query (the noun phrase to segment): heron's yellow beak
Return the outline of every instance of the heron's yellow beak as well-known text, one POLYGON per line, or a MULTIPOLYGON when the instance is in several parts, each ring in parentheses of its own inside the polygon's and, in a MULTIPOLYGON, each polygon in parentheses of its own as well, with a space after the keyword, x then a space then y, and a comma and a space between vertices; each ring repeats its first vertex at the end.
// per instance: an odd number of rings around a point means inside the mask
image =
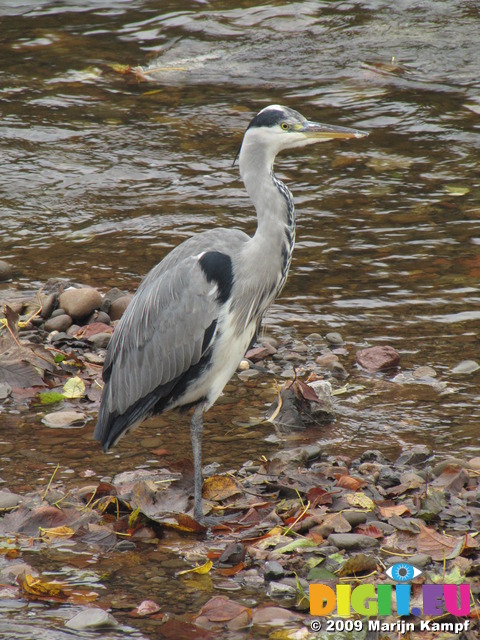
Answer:
POLYGON ((368 133, 357 129, 329 125, 308 121, 303 125, 298 125, 298 131, 304 134, 306 138, 322 140, 337 139, 341 139, 362 138, 368 136, 368 133))

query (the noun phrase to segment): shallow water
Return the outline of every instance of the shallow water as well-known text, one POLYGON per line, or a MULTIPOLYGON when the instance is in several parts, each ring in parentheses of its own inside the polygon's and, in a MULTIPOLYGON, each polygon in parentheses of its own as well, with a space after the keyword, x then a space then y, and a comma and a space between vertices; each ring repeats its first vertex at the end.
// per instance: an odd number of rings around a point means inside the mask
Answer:
MULTIPOLYGON (((134 291, 142 276, 174 246, 196 231, 221 225, 253 231, 256 222, 233 161, 249 118, 267 103, 283 103, 297 109, 311 119, 367 129, 370 137, 341 144, 330 143, 277 159, 277 172, 294 193, 298 214, 297 243, 288 284, 266 319, 267 332, 278 338, 340 331, 350 354, 342 359, 354 382, 364 384, 363 392, 338 397, 339 416, 333 426, 306 437, 320 438, 327 449, 339 446, 352 455, 377 446, 393 457, 408 443, 427 443, 438 451, 478 456, 479 374, 453 375, 452 368, 464 359, 479 359, 480 277, 480 84, 478 77, 480 11, 476 3, 351 1, 343 2, 200 3, 124 1, 8 2, 0 5, 0 257, 16 265, 14 282, 0 284, 0 289, 33 290, 51 277, 67 277, 105 290, 113 285, 134 291), (354 366, 354 353, 360 347, 388 343, 400 351, 404 373, 424 365, 433 366, 449 393, 427 385, 397 385, 383 377, 362 375, 354 366), (115 65, 142 66, 144 76, 124 73, 115 65)), ((163 416, 121 444, 112 456, 102 456, 91 440, 93 421, 82 431, 54 432, 41 426, 38 408, 17 415, 2 415, 2 479, 14 491, 43 485, 58 462, 65 483, 81 484, 85 461, 101 477, 132 466, 155 464, 149 451, 163 443, 177 460, 188 450, 188 429, 176 431, 179 421, 163 416), (165 429, 176 429, 175 438, 165 437, 165 429)), ((235 427, 262 418, 277 392, 269 376, 248 384, 234 381, 208 416, 205 461, 219 460, 224 470, 278 449, 278 443, 266 442, 271 426, 235 427)))

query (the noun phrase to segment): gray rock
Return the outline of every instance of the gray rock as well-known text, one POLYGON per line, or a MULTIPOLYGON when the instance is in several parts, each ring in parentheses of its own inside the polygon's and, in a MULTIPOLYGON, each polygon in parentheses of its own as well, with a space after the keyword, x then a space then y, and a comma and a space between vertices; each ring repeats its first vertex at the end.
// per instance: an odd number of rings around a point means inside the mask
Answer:
POLYGON ((72 319, 68 314, 63 313, 54 317, 53 316, 48 320, 45 323, 44 327, 47 332, 55 331, 64 332, 68 330, 72 324, 72 319))
POLYGON ((342 515, 347 521, 351 526, 353 528, 357 526, 366 522, 367 518, 367 514, 363 511, 349 510, 342 511, 342 515))
POLYGON ((11 394, 12 390, 11 386, 7 383, 6 382, 2 382, 1 384, 0 382, 0 401, 4 400, 11 394))
POLYGON ((13 267, 8 262, 1 260, 0 261, 0 281, 5 281, 10 279, 13 275, 13 267))
POLYGON ((104 296, 100 307, 100 311, 104 312, 109 313, 111 305, 113 301, 127 294, 123 291, 119 290, 118 288, 114 287, 107 292, 104 296))
POLYGON ((424 463, 432 454, 431 450, 425 445, 417 445, 413 447, 413 448, 403 452, 396 461, 396 466, 402 465, 409 466, 424 463))
POLYGON ((284 569, 281 564, 275 561, 266 561, 264 571, 264 575, 265 581, 269 582, 278 580, 284 577, 285 573, 284 569))
POLYGON ((91 317, 88 320, 88 324, 97 323, 104 323, 102 324, 110 325, 111 320, 109 315, 105 312, 100 310, 93 313, 91 317))
POLYGON ((368 525, 373 526, 381 531, 386 535, 389 535, 395 532, 396 528, 391 525, 385 522, 379 521, 377 521, 373 520, 375 521, 370 521, 369 520, 368 525))
POLYGON ((379 546, 379 540, 363 534, 347 533, 333 533, 328 536, 328 542, 338 548, 350 551, 370 549, 379 546))
POLYGON ((72 288, 68 289, 61 294, 59 298, 59 304, 75 321, 89 316, 92 312, 100 307, 102 300, 101 294, 95 289, 91 287, 83 287, 81 288, 72 288))
POLYGON ((382 464, 382 465, 386 463, 386 460, 383 454, 378 450, 365 450, 361 455, 360 459, 360 463, 371 462, 382 464))
POLYGON ((54 307, 56 303, 57 297, 54 293, 50 293, 52 294, 46 295, 42 294, 40 298, 42 304, 42 308, 40 314, 43 319, 48 319, 52 314, 54 307))
POLYGON ((111 333, 101 333, 95 334, 89 337, 88 340, 91 343, 97 348, 106 348, 113 334, 111 333))
POLYGON ((336 332, 329 332, 325 337, 328 343, 333 346, 340 346, 344 344, 344 341, 340 333, 336 332))
POLYGON ((112 321, 119 320, 122 316, 133 297, 133 295, 124 295, 117 298, 112 302, 108 313, 112 321))
POLYGON ((65 627, 76 630, 90 630, 118 626, 118 623, 112 615, 102 609, 95 607, 86 607, 72 618, 65 623, 65 627))
POLYGON ((381 468, 379 476, 376 484, 386 489, 395 486, 399 485, 401 482, 401 478, 400 473, 390 467, 386 465, 381 468))
POLYGON ((464 360, 457 365, 452 369, 452 373, 457 374, 469 374, 474 372, 480 369, 480 365, 476 361, 472 360, 464 360))
POLYGON ((273 581, 269 583, 269 587, 266 593, 271 597, 283 597, 296 596, 296 587, 280 582, 273 581))
POLYGON ((13 508, 19 505, 23 498, 19 495, 6 490, 0 490, 0 510, 5 510, 13 508))
POLYGON ((58 316, 63 315, 66 313, 64 309, 60 308, 58 308, 51 313, 51 318, 54 318, 58 316))

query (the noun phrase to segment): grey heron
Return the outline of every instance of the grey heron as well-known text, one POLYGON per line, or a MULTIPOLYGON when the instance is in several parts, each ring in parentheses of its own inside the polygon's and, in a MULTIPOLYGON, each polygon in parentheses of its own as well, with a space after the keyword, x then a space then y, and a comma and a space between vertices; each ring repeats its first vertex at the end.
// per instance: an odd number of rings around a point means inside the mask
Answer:
POLYGON ((154 414, 177 408, 193 410, 190 426, 194 466, 194 518, 203 521, 201 447, 204 413, 212 406, 233 374, 246 351, 266 310, 284 286, 290 265, 295 237, 295 210, 291 193, 273 172, 274 159, 281 150, 303 147, 317 142, 334 139, 362 138, 368 134, 359 130, 310 122, 293 109, 272 104, 263 109, 253 118, 245 132, 238 156, 240 174, 257 213, 257 229, 253 236, 232 228, 218 228, 194 235, 175 248, 145 277, 115 330, 107 350, 103 370, 104 387, 94 436, 107 451, 123 435, 154 414))

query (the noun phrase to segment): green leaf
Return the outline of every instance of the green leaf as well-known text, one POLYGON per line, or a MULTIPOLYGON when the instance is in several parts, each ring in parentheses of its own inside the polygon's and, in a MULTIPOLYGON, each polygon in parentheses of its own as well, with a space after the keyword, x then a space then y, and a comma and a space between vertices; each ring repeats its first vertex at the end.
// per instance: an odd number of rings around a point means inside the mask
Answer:
POLYGON ((64 361, 66 357, 65 354, 59 353, 57 353, 54 357, 54 363, 57 364, 58 364, 64 361))
POLYGON ((70 378, 65 384, 63 388, 65 397, 70 399, 79 398, 83 396, 85 392, 85 385, 82 379, 77 376, 76 377, 70 378))
POLYGON ((290 552, 300 548, 318 547, 318 543, 313 541, 306 538, 298 538, 287 544, 279 549, 275 549, 275 553, 281 554, 290 552))
POLYGON ((296 596, 296 606, 303 610, 309 609, 310 603, 309 595, 306 594, 300 582, 297 574, 295 572, 297 593, 296 596))
POLYGON ((338 582, 338 578, 332 573, 326 569, 321 567, 314 567, 308 572, 307 579, 309 581, 318 583, 322 583, 326 581, 329 582, 334 582, 334 583, 338 582))
POLYGON ((44 392, 39 394, 40 403, 47 405, 56 403, 61 401, 65 399, 65 397, 63 394, 56 392, 44 392))

